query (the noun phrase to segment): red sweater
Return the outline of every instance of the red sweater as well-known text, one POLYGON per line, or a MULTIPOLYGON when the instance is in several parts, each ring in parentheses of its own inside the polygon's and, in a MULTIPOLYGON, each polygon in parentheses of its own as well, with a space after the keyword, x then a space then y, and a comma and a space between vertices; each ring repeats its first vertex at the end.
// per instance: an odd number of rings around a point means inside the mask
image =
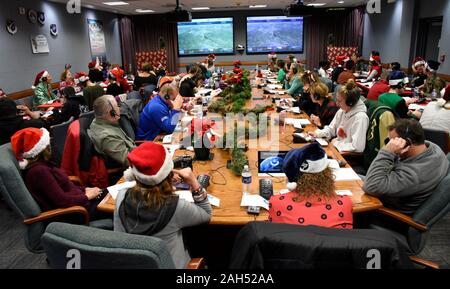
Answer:
POLYGON ((84 192, 84 188, 79 187, 73 184, 62 170, 56 167, 53 163, 41 161, 38 161, 29 165, 24 172, 24 178, 26 186, 40 207, 42 211, 46 211, 59 208, 64 208, 77 205, 88 207, 89 202, 84 192))
POLYGON ((296 202, 292 199, 297 196, 297 192, 291 192, 281 195, 275 195, 271 197, 269 205, 269 222, 273 222, 303 225, 312 225, 335 228, 345 228, 350 229, 352 228, 353 220, 352 211, 353 207, 351 199, 347 196, 337 196, 337 197, 327 201, 324 199, 314 197, 313 200, 298 202, 296 202))
POLYGON ((381 80, 373 84, 368 93, 367 98, 369 100, 378 100, 378 98, 380 95, 385 93, 389 91, 390 89, 388 82, 385 80, 381 80))

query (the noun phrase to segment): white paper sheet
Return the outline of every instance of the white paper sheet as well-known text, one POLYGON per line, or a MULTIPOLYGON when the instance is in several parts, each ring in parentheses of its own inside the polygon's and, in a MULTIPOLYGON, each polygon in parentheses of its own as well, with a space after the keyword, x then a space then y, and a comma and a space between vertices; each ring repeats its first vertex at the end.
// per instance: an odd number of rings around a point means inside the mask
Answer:
POLYGON ((333 172, 335 176, 335 181, 344 181, 361 180, 360 178, 352 168, 340 168, 338 169, 334 169, 333 172))
MULTIPOLYGON (((187 202, 194 203, 194 200, 192 196, 192 192, 187 190, 178 190, 180 191, 175 191, 175 195, 176 193, 178 195, 180 199, 186 200, 187 202)), ((219 207, 220 205, 220 199, 212 195, 208 194, 207 196, 209 201, 212 206, 219 207)))
POLYGON ((337 195, 344 196, 351 196, 353 195, 351 191, 349 190, 337 190, 335 191, 337 195))
POLYGON ((134 181, 127 181, 129 182, 124 182, 113 186, 107 187, 108 191, 113 198, 114 199, 116 199, 118 193, 123 190, 126 190, 135 186, 136 186, 136 182, 134 181))
POLYGON ((300 114, 301 112, 300 108, 298 107, 292 107, 291 110, 293 113, 300 114))
POLYGON ((267 210, 269 210, 269 201, 265 199, 259 195, 248 194, 244 194, 242 197, 241 202, 241 206, 256 206, 261 207, 267 210))

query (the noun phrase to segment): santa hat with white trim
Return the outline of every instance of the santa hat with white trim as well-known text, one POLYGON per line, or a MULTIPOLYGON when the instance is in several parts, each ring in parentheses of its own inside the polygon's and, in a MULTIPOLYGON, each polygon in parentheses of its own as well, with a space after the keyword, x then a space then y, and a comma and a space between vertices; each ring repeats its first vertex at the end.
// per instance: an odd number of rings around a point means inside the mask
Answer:
POLYGON ((38 84, 45 78, 48 77, 49 74, 48 71, 42 71, 40 72, 36 75, 34 83, 32 87, 30 88, 35 89, 38 84))
POLYGON ((128 160, 130 167, 124 172, 124 176, 127 181, 136 180, 143 184, 150 186, 154 186, 159 184, 167 178, 173 169, 173 161, 171 155, 167 149, 160 144, 152 142, 145 142, 136 148, 128 154, 128 160))
POLYGON ((288 152, 283 162, 282 170, 286 175, 288 180, 287 187, 290 191, 296 190, 297 185, 297 181, 299 177, 302 173, 309 173, 313 174, 322 172, 329 166, 329 162, 326 153, 318 142, 314 142, 310 144, 298 149, 294 149, 288 152))
POLYGON ((397 86, 401 83, 405 84, 409 83, 409 79, 405 74, 403 71, 394 71, 390 74, 389 79, 389 85, 392 86, 397 86))
POLYGON ((44 128, 26 128, 16 132, 11 138, 11 145, 16 157, 19 161, 19 165, 21 169, 25 169, 28 163, 26 159, 32 159, 36 157, 50 145, 50 139, 49 132, 44 128))
POLYGON ((426 61, 423 58, 419 56, 420 57, 416 57, 413 62, 414 69, 415 68, 416 68, 421 65, 425 65, 424 66, 426 65, 426 61))
POLYGON ((433 60, 428 60, 426 65, 426 69, 431 72, 434 72, 438 70, 440 65, 441 64, 437 61, 433 60))

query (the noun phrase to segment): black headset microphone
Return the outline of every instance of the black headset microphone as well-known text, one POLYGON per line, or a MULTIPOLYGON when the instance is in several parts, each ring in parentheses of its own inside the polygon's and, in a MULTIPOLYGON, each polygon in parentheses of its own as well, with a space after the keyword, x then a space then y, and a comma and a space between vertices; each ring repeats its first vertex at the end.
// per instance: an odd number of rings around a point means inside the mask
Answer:
POLYGON ((109 111, 111 117, 116 118, 117 116, 117 114, 111 102, 112 101, 108 101, 110 105, 111 108, 110 113, 109 111))

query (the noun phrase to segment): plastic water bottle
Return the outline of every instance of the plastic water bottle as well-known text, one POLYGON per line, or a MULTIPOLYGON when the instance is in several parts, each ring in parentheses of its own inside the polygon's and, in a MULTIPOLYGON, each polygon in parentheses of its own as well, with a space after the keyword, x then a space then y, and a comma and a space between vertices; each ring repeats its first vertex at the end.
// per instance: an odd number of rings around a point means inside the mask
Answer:
POLYGON ((431 96, 432 100, 435 100, 437 97, 437 93, 436 89, 433 89, 432 94, 431 92, 431 96))
POLYGON ((419 98, 419 88, 417 87, 415 87, 413 93, 414 98, 417 98, 415 99, 419 98))
POLYGON ((243 194, 250 194, 251 188, 252 179, 252 175, 248 165, 245 165, 241 175, 242 175, 243 194))

